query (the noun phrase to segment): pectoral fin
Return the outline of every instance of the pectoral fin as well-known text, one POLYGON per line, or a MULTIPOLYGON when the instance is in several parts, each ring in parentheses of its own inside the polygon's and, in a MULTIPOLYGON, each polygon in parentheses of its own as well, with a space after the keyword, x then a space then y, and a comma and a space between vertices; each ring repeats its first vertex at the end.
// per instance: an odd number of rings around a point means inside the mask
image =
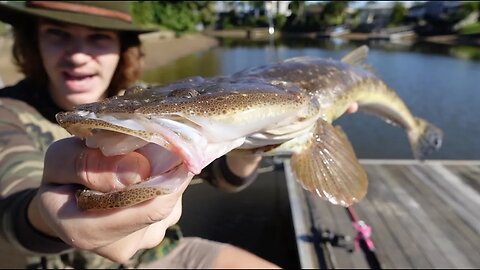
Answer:
POLYGON ((335 127, 324 120, 320 119, 306 141, 303 147, 292 155, 291 162, 292 167, 297 178, 304 188, 310 191, 315 192, 321 197, 329 201, 334 204, 339 204, 346 207, 360 200, 366 194, 368 183, 366 172, 360 164, 355 154, 352 146, 347 137, 340 127, 335 127))

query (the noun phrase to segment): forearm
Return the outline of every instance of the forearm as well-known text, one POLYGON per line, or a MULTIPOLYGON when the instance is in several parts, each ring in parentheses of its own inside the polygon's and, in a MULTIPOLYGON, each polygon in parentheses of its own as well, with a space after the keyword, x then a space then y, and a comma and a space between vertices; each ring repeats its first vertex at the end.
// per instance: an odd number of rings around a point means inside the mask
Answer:
MULTIPOLYGON (((43 172, 43 158, 44 154, 38 141, 35 141, 35 137, 28 133, 25 125, 20 120, 14 112, 15 110, 0 105, 0 115, 2 115, 2 119, 0 119, 0 147, 2 154, 0 160, 0 233, 3 240, 18 249, 28 253, 34 252, 43 253, 49 253, 59 251, 69 247, 64 244, 59 247, 58 242, 63 243, 57 239, 48 236, 38 231, 40 229, 31 225, 32 223, 41 224, 43 221, 39 215, 34 216, 35 220, 29 220, 29 209, 30 203, 37 192, 37 189, 40 185, 43 172)), ((40 139, 44 139, 49 134, 36 133, 40 139)))
POLYGON ((239 177, 248 177, 255 173, 262 158, 260 155, 226 155, 226 164, 231 172, 235 175, 239 177))
MULTIPOLYGON (((0 230, 3 238, 18 249, 28 253, 58 253, 70 248, 72 248, 58 238, 50 236, 40 231, 32 225, 28 213, 29 206, 37 191, 36 189, 28 189, 14 193, 4 198, 0 199, 0 211, 2 221, 0 225, 1 229, 0 230)), ((36 220, 37 223, 44 221, 36 220)))

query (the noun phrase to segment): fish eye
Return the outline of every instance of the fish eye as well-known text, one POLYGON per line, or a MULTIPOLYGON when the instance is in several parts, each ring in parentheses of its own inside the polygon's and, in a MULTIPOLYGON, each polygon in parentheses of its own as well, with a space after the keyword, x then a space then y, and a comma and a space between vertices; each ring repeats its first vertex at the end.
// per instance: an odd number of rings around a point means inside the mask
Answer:
POLYGON ((194 89, 178 89, 174 90, 167 95, 170 97, 180 97, 189 98, 194 97, 199 95, 200 93, 194 89))

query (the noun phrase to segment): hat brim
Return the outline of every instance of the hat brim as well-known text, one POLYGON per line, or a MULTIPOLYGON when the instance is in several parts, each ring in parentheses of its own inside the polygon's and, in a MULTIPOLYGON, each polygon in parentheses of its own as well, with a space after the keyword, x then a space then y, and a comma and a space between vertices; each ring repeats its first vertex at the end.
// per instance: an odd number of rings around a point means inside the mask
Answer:
POLYGON ((26 6, 24 1, 22 2, 7 2, 0 3, 0 20, 13 25, 20 23, 26 19, 21 15, 25 15, 33 18, 35 17, 49 19, 57 21, 75 24, 90 27, 109 30, 122 31, 141 33, 154 32, 160 30, 155 28, 149 28, 133 24, 119 19, 100 16, 66 11, 41 9, 37 8, 33 8, 26 6))

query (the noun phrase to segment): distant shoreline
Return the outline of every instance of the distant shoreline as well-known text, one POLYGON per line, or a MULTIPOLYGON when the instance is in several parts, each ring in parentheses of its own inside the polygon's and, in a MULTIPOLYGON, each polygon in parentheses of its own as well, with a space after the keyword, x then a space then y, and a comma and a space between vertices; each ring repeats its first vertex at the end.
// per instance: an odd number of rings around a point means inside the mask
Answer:
MULTIPOLYGON (((449 45, 469 45, 480 46, 480 35, 438 35, 434 36, 411 36, 404 39, 405 41, 416 42, 428 42, 449 45)), ((217 30, 213 31, 206 31, 205 34, 214 37, 227 38, 225 37, 236 38, 264 39, 269 37, 268 28, 247 28, 245 29, 217 30)), ((286 33, 284 32, 280 33, 276 32, 275 37, 282 37, 293 38, 297 37, 312 38, 321 38, 319 37, 329 38, 327 34, 320 32, 296 33, 286 33)), ((349 40, 370 40, 369 33, 351 32, 331 37, 333 38, 337 38, 349 40)))
MULTIPOLYGON (((187 34, 177 38, 173 32, 163 31, 140 35, 146 56, 145 63, 145 69, 148 70, 165 65, 190 54, 207 50, 218 45, 218 37, 251 38, 268 38, 268 29, 262 28, 257 28, 253 29, 242 29, 215 31, 207 31, 203 33, 187 34)), ((0 38, 0 84, 9 85, 13 84, 23 78, 23 75, 17 70, 12 61, 11 56, 12 39, 4 36, 0 38)), ((423 41, 441 44, 452 45, 469 45, 480 46, 480 35, 473 35, 472 38, 466 38, 462 36, 450 35, 444 36, 434 36, 423 38, 417 37, 414 41, 423 41)), ((348 33, 337 37, 349 40, 368 40, 368 34, 362 33, 348 33)), ((319 33, 302 33, 300 34, 294 34, 282 35, 289 37, 304 37, 317 38, 319 33)))

